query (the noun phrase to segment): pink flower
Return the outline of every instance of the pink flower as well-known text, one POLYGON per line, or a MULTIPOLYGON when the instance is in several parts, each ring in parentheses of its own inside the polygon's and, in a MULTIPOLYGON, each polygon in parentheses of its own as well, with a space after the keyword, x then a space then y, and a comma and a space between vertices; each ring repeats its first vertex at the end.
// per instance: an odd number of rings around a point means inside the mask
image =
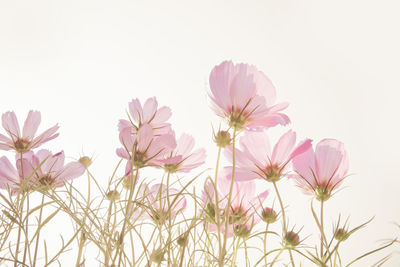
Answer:
POLYGON ((140 101, 137 99, 132 100, 129 104, 130 121, 126 120, 120 120, 118 127, 120 132, 127 127, 132 129, 132 132, 136 132, 141 125, 147 124, 151 126, 153 130, 156 135, 168 133, 170 130, 170 124, 165 122, 171 117, 171 111, 169 107, 164 106, 158 109, 158 105, 157 101, 155 97, 146 100, 146 101, 142 108, 140 101))
MULTIPOLYGON (((229 210, 228 237, 230 237, 234 234, 243 237, 247 236, 255 225, 261 221, 262 205, 269 193, 267 190, 257 195, 255 183, 252 181, 248 181, 244 182, 234 182, 231 200, 231 204, 229 210)), ((204 210, 210 224, 210 231, 215 231, 217 228, 215 224, 215 214, 216 210, 215 199, 215 191, 211 182, 206 182, 203 189, 202 197, 204 210)), ((231 175, 227 172, 222 172, 222 173, 218 181, 219 211, 221 212, 220 217, 223 218, 228 199, 231 175)), ((225 222, 221 226, 221 231, 224 232, 224 228, 225 222)))
MULTIPOLYGON (((30 152, 24 154, 23 159, 23 165, 25 179, 29 178, 31 186, 36 187, 48 186, 51 187, 60 187, 66 184, 65 182, 76 178, 80 176, 85 172, 86 168, 84 164, 77 161, 65 164, 65 156, 63 151, 60 152, 53 155, 50 151, 42 149, 36 153, 30 152), (28 173, 32 173, 31 177, 26 177, 28 173)), ((17 164, 18 171, 20 176, 23 176, 21 164, 17 164)))
POLYGON ((164 158, 165 154, 173 150, 176 146, 176 142, 173 134, 171 133, 156 136, 151 126, 147 124, 144 124, 139 127, 136 134, 132 134, 131 129, 127 127, 120 132, 120 140, 124 148, 117 149, 117 155, 124 159, 128 160, 126 168, 126 175, 130 174, 132 167, 132 163, 137 168, 148 166, 162 167, 160 161, 164 158))
POLYGON ((261 128, 270 127, 280 124, 285 125, 290 122, 289 118, 284 114, 279 112, 287 108, 288 104, 286 103, 275 104, 276 98, 276 92, 274 86, 266 75, 262 72, 257 70, 255 66, 244 64, 238 64, 234 65, 231 61, 225 61, 214 68, 211 72, 209 80, 211 92, 210 97, 212 101, 212 107, 216 114, 227 119, 230 126, 239 129, 245 128, 257 130, 261 128))
POLYGON ((144 202, 144 205, 149 208, 136 210, 133 214, 132 218, 142 220, 148 219, 152 219, 155 223, 159 224, 163 224, 169 219, 173 220, 179 213, 185 210, 186 206, 186 200, 182 193, 178 190, 174 188, 169 188, 169 191, 167 195, 167 187, 162 184, 155 184, 150 188, 146 183, 142 183, 139 193, 138 199, 142 198, 144 202), (171 206, 167 205, 170 204, 171 206))
POLYGON ((308 193, 315 194, 316 198, 323 201, 329 199, 332 193, 340 184, 346 176, 349 166, 348 156, 343 143, 334 139, 323 139, 316 146, 315 153, 312 147, 308 148, 306 152, 300 155, 293 160, 293 170, 297 173, 294 177, 298 185, 308 193))
POLYGON ((41 117, 40 112, 30 110, 27 117, 25 121, 21 135, 20 129, 17 118, 14 112, 7 112, 2 115, 2 126, 6 131, 9 137, 0 134, 0 149, 5 150, 9 150, 13 149, 19 153, 25 153, 31 150, 40 146, 40 145, 57 137, 56 131, 59 129, 58 125, 55 125, 36 137, 35 136, 37 130, 41 121, 41 117))
MULTIPOLYGON (((286 175, 285 171, 286 171, 291 160, 303 153, 309 148, 311 147, 311 139, 306 139, 296 146, 296 133, 290 130, 283 135, 282 135, 272 151, 267 134, 263 132, 247 132, 241 137, 240 142, 241 150, 237 149, 235 150, 236 162, 236 170, 235 179, 241 181, 251 180, 259 178, 274 182, 279 180, 282 176, 286 175)), ((225 150, 225 156, 232 162, 232 147, 230 147, 225 150)))
POLYGON ((205 163, 206 154, 205 149, 198 149, 192 152, 195 142, 193 137, 187 134, 182 134, 177 143, 177 147, 172 151, 167 153, 165 159, 159 160, 163 165, 162 167, 168 172, 172 173, 179 172, 188 172, 197 167, 205 163))

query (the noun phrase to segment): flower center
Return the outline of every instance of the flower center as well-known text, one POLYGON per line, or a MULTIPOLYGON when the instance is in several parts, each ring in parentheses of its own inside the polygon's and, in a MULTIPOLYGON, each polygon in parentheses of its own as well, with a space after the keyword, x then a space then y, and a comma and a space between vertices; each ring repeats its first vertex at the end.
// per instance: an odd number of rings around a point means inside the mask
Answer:
POLYGON ((27 140, 20 138, 18 138, 14 143, 15 150, 19 153, 25 153, 29 151, 29 146, 30 142, 27 140))

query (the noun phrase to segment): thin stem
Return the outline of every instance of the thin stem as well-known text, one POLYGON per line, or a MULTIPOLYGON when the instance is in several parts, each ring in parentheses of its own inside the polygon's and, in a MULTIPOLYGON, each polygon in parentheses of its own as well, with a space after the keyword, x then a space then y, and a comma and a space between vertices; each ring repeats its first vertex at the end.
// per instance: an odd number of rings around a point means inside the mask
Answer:
POLYGON ((273 182, 273 187, 274 185, 275 191, 276 193, 280 204, 282 216, 283 222, 283 232, 285 236, 287 232, 286 221, 286 217, 284 208, 282 200, 277 187, 276 182, 273 182))
MULTIPOLYGON (((123 249, 123 242, 125 234, 125 230, 127 223, 130 218, 129 214, 131 213, 129 209, 134 209, 130 206, 132 205, 132 200, 135 188, 137 181, 139 170, 140 169, 136 169, 136 172, 134 177, 134 181, 132 181, 128 184, 130 185, 129 192, 128 200, 125 211, 125 215, 123 223, 123 225, 119 238, 115 256, 114 255, 113 263, 114 265, 117 255, 120 254, 118 266, 120 266, 122 257, 123 249)), ((131 174, 131 178, 133 177, 131 174)))
POLYGON ((240 240, 240 239, 238 236, 236 244, 234 248, 234 255, 231 266, 234 267, 236 266, 236 263, 238 251, 240 240))
MULTIPOLYGON (((321 229, 322 233, 324 231, 323 216, 324 201, 322 199, 321 201, 321 205, 320 216, 321 229)), ((324 254, 323 255, 324 251, 324 243, 323 236, 324 236, 321 232, 321 246, 320 250, 321 260, 324 260, 322 259, 324 254)))
POLYGON ((283 251, 285 249, 281 249, 277 255, 276 256, 271 263, 270 267, 272 267, 283 251))
MULTIPOLYGON (((35 250, 34 252, 33 267, 37 266, 36 265, 36 261, 38 248, 40 236, 40 231, 39 229, 36 239, 35 250)), ((43 193, 42 197, 41 206, 39 214, 38 227, 42 227, 39 225, 41 224, 43 208, 45 195, 43 193)))
POLYGON ((269 223, 267 223, 265 232, 264 237, 264 254, 265 266, 267 266, 267 255, 266 257, 267 251, 267 241, 266 243, 268 231, 269 225, 269 223))
MULTIPOLYGON (((25 192, 24 194, 25 189, 23 188, 22 187, 22 192, 21 191, 18 193, 17 204, 19 204, 19 221, 20 223, 18 227, 18 231, 16 248, 15 253, 15 260, 14 267, 17 267, 18 259, 19 249, 21 234, 21 229, 22 217, 24 202, 25 196, 25 192), (20 200, 20 196, 22 193, 22 198, 20 200)), ((23 154, 21 153, 20 152, 21 171, 22 176, 21 179, 22 183, 20 184, 23 185, 25 184, 24 177, 23 158, 23 154)))
POLYGON ((223 267, 224 265, 224 260, 226 252, 227 235, 228 231, 229 213, 229 211, 231 204, 232 193, 235 175, 236 168, 235 151, 236 129, 235 127, 233 131, 232 150, 232 173, 231 177, 230 186, 228 197, 228 201, 225 210, 225 223, 224 236, 224 240, 222 250, 219 256, 219 267, 223 267))
POLYGON ((222 255, 223 253, 221 243, 221 239, 220 220, 219 201, 217 185, 218 181, 218 175, 219 165, 221 153, 222 148, 220 146, 218 149, 217 161, 216 164, 214 179, 214 187, 215 203, 215 210, 216 222, 218 237, 218 241, 219 255, 222 255))
POLYGON ((172 207, 171 207, 169 191, 170 179, 170 172, 168 172, 167 175, 167 189, 166 187, 167 193, 168 214, 167 213, 168 218, 168 226, 167 230, 168 234, 167 242, 168 246, 168 257, 167 266, 170 266, 171 262, 171 237, 172 233, 171 228, 172 227, 171 222, 171 213, 172 207))

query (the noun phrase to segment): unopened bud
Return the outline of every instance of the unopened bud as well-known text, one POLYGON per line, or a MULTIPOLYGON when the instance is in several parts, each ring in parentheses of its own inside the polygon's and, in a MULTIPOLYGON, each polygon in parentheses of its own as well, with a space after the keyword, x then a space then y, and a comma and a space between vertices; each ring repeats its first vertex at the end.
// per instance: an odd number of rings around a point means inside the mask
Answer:
POLYGON ((182 234, 182 235, 178 237, 177 241, 178 245, 182 247, 183 245, 184 247, 187 238, 186 238, 185 234, 182 234))
POLYGON ((112 201, 112 202, 120 199, 120 194, 119 192, 115 190, 110 190, 112 191, 107 192, 106 197, 108 200, 112 201))
POLYGON ((343 241, 344 241, 350 236, 348 232, 344 229, 343 228, 339 228, 339 230, 338 228, 334 234, 335 239, 342 242, 343 241))
POLYGON ((264 222, 269 223, 267 224, 274 223, 277 219, 277 213, 271 208, 267 208, 269 207, 265 208, 264 208, 262 212, 262 218, 264 222))
POLYGON ((231 141, 231 137, 228 131, 220 131, 215 135, 214 136, 214 140, 218 147, 224 148, 230 145, 232 140, 231 141))
POLYGON ((159 248, 155 250, 154 250, 151 255, 150 257, 151 261, 155 262, 155 263, 159 264, 163 261, 165 260, 164 255, 165 253, 163 249, 159 248))
POLYGON ((91 158, 87 157, 88 156, 84 156, 80 158, 79 161, 80 163, 84 164, 87 169, 92 163, 92 162, 91 158))
POLYGON ((286 233, 284 239, 284 245, 285 247, 290 249, 294 248, 298 245, 300 244, 300 239, 298 234, 292 231, 290 231, 286 233))
POLYGON ((251 232, 251 227, 245 224, 239 224, 241 225, 236 225, 233 227, 234 233, 237 237, 245 238, 249 236, 251 232))

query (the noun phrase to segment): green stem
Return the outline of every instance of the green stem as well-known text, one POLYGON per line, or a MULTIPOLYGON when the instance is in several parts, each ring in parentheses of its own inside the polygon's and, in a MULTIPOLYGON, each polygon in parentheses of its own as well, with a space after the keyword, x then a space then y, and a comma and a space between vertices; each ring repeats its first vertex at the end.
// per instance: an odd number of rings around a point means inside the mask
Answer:
POLYGON ((236 141, 235 143, 236 137, 236 129, 235 127, 233 131, 232 150, 232 174, 230 183, 230 187, 229 191, 227 204, 225 210, 225 221, 224 238, 222 250, 219 256, 219 267, 223 267, 224 265, 224 260, 226 252, 227 235, 228 229, 229 215, 229 211, 231 204, 232 193, 235 175, 236 168, 235 155, 235 147, 236 141))
POLYGON ((282 216, 283 222, 283 232, 285 236, 287 232, 286 221, 286 217, 284 208, 282 200, 277 187, 276 182, 273 182, 273 187, 274 185, 275 191, 276 193, 280 204, 282 216))
POLYGON ((324 201, 322 199, 321 202, 321 207, 320 216, 321 230, 322 234, 321 232, 321 246, 320 250, 321 260, 323 260, 324 246, 324 242, 323 238, 324 234, 323 233, 324 231, 323 216, 324 201))
POLYGON ((264 237, 264 254, 265 266, 267 266, 267 255, 266 257, 267 251, 267 244, 266 239, 267 241, 267 236, 269 225, 269 223, 267 223, 265 232, 264 237))
MULTIPOLYGON (((39 229, 36 239, 35 250, 34 252, 33 267, 37 266, 36 265, 36 261, 38 248, 40 236, 40 231, 39 229)), ((41 224, 42 216, 43 207, 44 203, 44 199, 45 195, 43 193, 42 197, 41 206, 39 214, 38 227, 42 227, 39 225, 41 224)))
POLYGON ((219 199, 218 192, 218 184, 217 186, 218 180, 218 175, 219 165, 222 147, 219 147, 218 152, 216 165, 214 179, 214 185, 215 205, 215 213, 216 219, 215 217, 216 222, 218 237, 218 241, 219 255, 222 255, 223 253, 221 243, 221 239, 220 220, 219 199))
POLYGON ((231 266, 234 267, 236 266, 236 263, 238 251, 240 239, 238 236, 236 244, 234 248, 234 255, 231 266))
POLYGON ((276 256, 271 263, 270 267, 272 267, 283 251, 285 249, 281 249, 277 255, 276 256))

